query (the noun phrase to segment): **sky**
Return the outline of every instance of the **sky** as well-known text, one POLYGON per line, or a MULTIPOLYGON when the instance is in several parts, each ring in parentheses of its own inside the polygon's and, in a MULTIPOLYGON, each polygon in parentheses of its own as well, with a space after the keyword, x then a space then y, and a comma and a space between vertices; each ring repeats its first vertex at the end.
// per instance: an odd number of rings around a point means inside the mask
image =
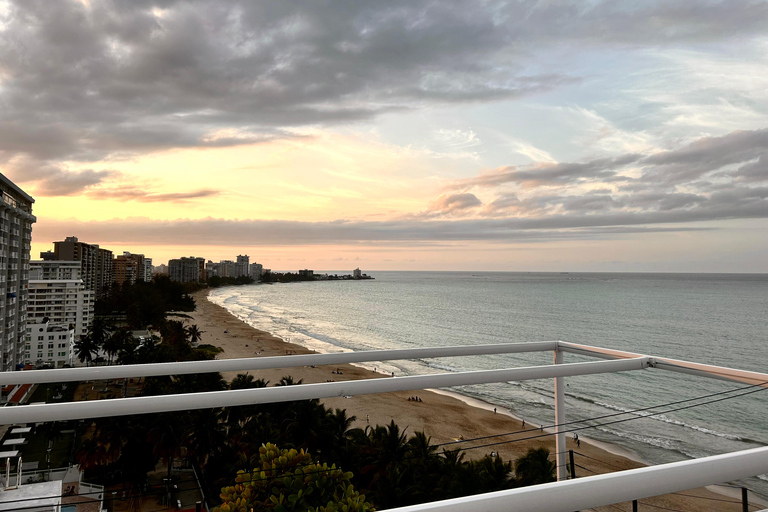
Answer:
POLYGON ((768 3, 763 1, 423 1, 367 1, 257 2, 241 0, 0 0, 0 171, 35 198, 32 257, 69 235, 114 250, 146 254, 157 264, 185 255, 218 261, 244 254, 274 270, 447 270, 669 272, 768 272, 768 3))

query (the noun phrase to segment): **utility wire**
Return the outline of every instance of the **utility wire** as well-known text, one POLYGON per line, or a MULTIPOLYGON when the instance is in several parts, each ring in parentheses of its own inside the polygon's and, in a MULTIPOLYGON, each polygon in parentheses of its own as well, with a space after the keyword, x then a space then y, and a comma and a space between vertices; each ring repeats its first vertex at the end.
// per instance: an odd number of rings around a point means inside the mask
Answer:
MULTIPOLYGON (((435 445, 437 447, 452 444, 456 444, 505 436, 510 435, 543 430, 545 428, 561 427, 575 424, 579 424, 595 420, 603 419, 655 409, 704 399, 759 387, 761 388, 753 391, 760 391, 768 388, 761 387, 768 383, 768 381, 758 384, 750 385, 743 387, 709 394, 682 400, 621 412, 607 414, 579 420, 574 420, 559 424, 543 425, 537 428, 532 428, 504 433, 478 437, 470 439, 460 440, 454 442, 435 445)), ((661 411, 663 412, 651 414, 647 416, 640 416, 640 418, 651 418, 669 411, 661 411)), ((744 393, 734 396, 737 397, 749 393, 744 393)))
MULTIPOLYGON (((739 394, 705 402, 671 409, 659 412, 649 416, 638 416, 602 423, 575 428, 570 429, 570 432, 579 431, 641 419, 646 419, 652 416, 669 413, 718 402, 754 393, 768 389, 761 387, 758 389, 739 394)), ((506 444, 555 435, 557 433, 545 433, 537 435, 511 440, 502 441, 464 448, 460 448, 465 451, 474 449, 506 444)), ((590 419, 561 424, 551 425, 555 427, 573 423, 587 423, 590 419)), ((477 439, 486 439, 511 434, 501 434, 496 436, 486 436, 477 439)), ((628 414, 631 412, 619 413, 620 415, 628 414)), ((663 407, 663 405, 654 407, 654 408, 663 407)), ((614 414, 609 416, 615 416, 619 414, 614 414)))

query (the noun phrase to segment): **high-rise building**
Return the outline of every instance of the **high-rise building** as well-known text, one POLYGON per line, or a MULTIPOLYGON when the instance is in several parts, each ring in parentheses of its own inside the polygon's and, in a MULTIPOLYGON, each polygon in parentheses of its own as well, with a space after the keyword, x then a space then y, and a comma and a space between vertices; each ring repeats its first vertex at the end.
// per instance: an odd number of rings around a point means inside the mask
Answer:
MULTIPOLYGON (((94 316, 94 292, 85 288, 83 281, 80 277, 81 269, 81 262, 75 261, 32 261, 30 267, 28 320, 30 324, 38 324, 63 325, 74 329, 74 342, 86 334, 94 316)), ((33 352, 31 361, 37 361, 33 352)))
MULTIPOLYGON (((94 291, 97 298, 106 295, 113 281, 113 253, 94 244, 89 244, 78 241, 77 237, 66 237, 64 241, 54 241, 53 259, 61 261, 80 261, 82 270, 81 276, 86 289, 94 291)), ((45 260, 51 259, 50 251, 45 253, 41 253, 41 257, 45 260)))
POLYGON ((29 268, 32 224, 37 220, 32 214, 32 206, 34 199, 0 173, 0 190, 1 194, 0 207, 0 351, 2 355, 0 370, 9 372, 21 364, 26 332, 29 268))
POLYGON ((217 275, 220 277, 236 277, 236 262, 229 260, 222 260, 219 264, 219 272, 217 275))
MULTIPOLYGON (((146 259, 143 254, 133 254, 127 251, 122 254, 114 258, 114 282, 120 285, 125 283, 134 284, 138 281, 147 281, 146 264, 146 259)), ((151 270, 149 276, 151 281, 151 270)))
POLYGON ((237 255, 236 260, 235 275, 230 277, 234 277, 249 276, 249 268, 250 260, 248 255, 237 255))
POLYGON ((184 257, 177 259, 173 259, 169 261, 169 273, 171 281, 186 282, 194 282, 198 283, 206 280, 205 265, 205 259, 194 257, 184 257))
POLYGON ((255 281, 260 281, 262 272, 263 268, 263 265, 258 263, 253 263, 249 265, 249 276, 255 281))
POLYGON ((151 282, 153 277, 154 269, 152 262, 152 258, 148 258, 144 257, 144 281, 151 282))

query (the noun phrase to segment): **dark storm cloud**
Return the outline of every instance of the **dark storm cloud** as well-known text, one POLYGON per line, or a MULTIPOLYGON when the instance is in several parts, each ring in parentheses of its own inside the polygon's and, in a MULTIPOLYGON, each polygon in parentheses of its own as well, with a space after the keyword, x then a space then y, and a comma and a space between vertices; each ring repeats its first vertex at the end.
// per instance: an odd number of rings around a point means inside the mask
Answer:
POLYGON ((18 183, 37 182, 36 194, 43 196, 63 196, 77 194, 91 187, 98 185, 112 177, 118 176, 120 172, 109 170, 98 171, 90 170, 69 171, 56 166, 34 161, 23 160, 10 166, 11 171, 8 176, 18 183))
POLYGON ((537 51, 564 47, 639 45, 718 41, 762 34, 768 20, 766 3, 726 2, 687 3, 647 2, 601 2, 552 5, 538 2, 435 2, 377 1, 259 2, 92 0, 86 4, 73 0, 13 0, 0 23, 0 158, 6 161, 21 155, 46 161, 67 160, 94 161, 107 157, 174 147, 246 144, 290 135, 296 126, 333 124, 372 118, 383 113, 435 104, 509 99, 545 91, 579 79, 556 71, 529 72, 537 51), (236 137, 215 135, 222 130, 237 130, 236 137))
POLYGON ((617 175, 618 171, 627 165, 635 162, 642 156, 637 154, 628 154, 613 158, 602 158, 582 163, 575 163, 571 162, 550 164, 550 163, 539 164, 535 168, 523 169, 513 166, 504 167, 496 170, 494 172, 459 182, 456 187, 493 187, 507 183, 516 183, 526 187, 533 187, 552 184, 570 184, 588 181, 599 181, 603 182, 612 181, 617 175))
MULTIPOLYGON (((134 243, 164 245, 194 245, 217 246, 228 245, 251 246, 363 244, 390 243, 418 246, 440 242, 473 241, 507 242, 533 240, 555 240, 604 237, 625 233, 696 230, 701 228, 656 226, 642 226, 662 222, 688 222, 696 220, 711 220, 706 216, 699 216, 688 213, 682 214, 673 219, 649 213, 643 216, 624 215, 580 216, 555 216, 537 219, 479 219, 452 221, 427 221, 412 219, 383 222, 363 222, 355 221, 313 222, 211 219, 161 221, 143 218, 100 221, 83 221, 41 218, 35 226, 34 236, 36 240, 54 240, 63 232, 76 232, 83 240, 99 240, 101 244, 134 243)), ((753 216, 765 216, 763 212, 755 212, 753 216)), ((733 215, 744 216, 746 212, 741 211, 733 215)))
MULTIPOLYGON (((457 181, 452 188, 468 193, 473 187, 485 191, 496 191, 498 197, 488 202, 481 214, 487 217, 532 216, 543 222, 552 221, 566 215, 575 220, 569 227, 590 227, 592 222, 613 222, 631 224, 702 221, 739 218, 768 217, 768 129, 748 131, 738 131, 719 137, 703 137, 681 147, 648 155, 630 154, 578 163, 562 163, 539 165, 524 169, 508 167, 467 180, 457 181), (574 186, 615 182, 615 190, 603 188, 583 192, 574 186), (509 186, 518 187, 518 192, 509 191, 509 186)), ((553 227, 565 227, 556 223, 553 227)))

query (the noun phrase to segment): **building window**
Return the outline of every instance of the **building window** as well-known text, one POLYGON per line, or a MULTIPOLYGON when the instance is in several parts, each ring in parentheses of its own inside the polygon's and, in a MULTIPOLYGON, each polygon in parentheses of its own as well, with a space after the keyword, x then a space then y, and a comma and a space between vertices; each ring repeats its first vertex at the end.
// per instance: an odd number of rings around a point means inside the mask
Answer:
POLYGON ((49 343, 48 345, 48 349, 52 349, 54 348, 54 344, 53 343, 49 343))
POLYGON ((48 352, 48 357, 51 358, 53 357, 53 352, 48 352))
POLYGON ((48 338, 48 340, 53 340, 55 336, 53 335, 49 335, 48 338))

